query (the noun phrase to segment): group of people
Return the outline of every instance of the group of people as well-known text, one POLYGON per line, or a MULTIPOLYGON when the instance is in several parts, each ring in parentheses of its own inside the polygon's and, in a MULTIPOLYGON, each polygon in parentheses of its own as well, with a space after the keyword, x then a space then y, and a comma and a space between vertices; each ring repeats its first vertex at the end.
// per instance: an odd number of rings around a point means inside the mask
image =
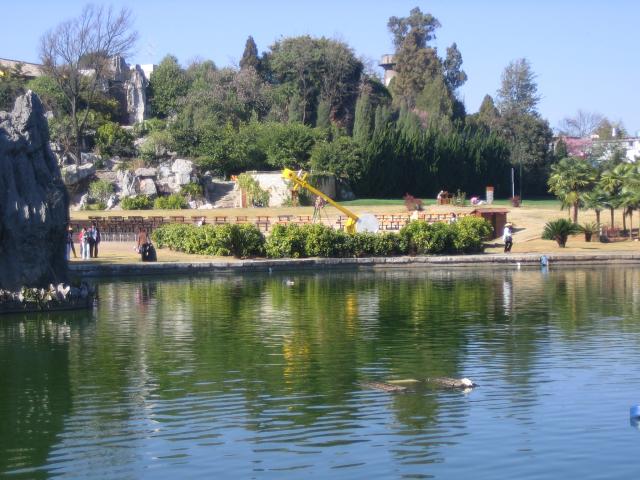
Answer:
MULTIPOLYGON (((78 238, 80 246, 80 255, 82 259, 97 258, 99 250, 99 245, 101 241, 101 235, 100 230, 96 224, 92 223, 89 227, 83 227, 79 233, 78 238)), ((73 229, 70 225, 67 230, 66 245, 66 257, 68 261, 72 252, 75 259, 77 256, 74 244, 73 229)))

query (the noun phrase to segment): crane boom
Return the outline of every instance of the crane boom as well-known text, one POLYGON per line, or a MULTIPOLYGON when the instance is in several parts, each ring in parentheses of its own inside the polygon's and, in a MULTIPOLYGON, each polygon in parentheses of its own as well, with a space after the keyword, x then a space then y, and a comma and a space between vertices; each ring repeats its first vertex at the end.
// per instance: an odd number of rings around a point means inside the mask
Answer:
POLYGON ((355 227, 359 217, 358 215, 341 205, 319 190, 311 185, 305 180, 309 173, 305 172, 295 172, 287 168, 282 170, 282 177, 293 182, 295 191, 301 187, 322 198, 348 217, 345 227, 346 231, 350 233, 355 233, 355 227))

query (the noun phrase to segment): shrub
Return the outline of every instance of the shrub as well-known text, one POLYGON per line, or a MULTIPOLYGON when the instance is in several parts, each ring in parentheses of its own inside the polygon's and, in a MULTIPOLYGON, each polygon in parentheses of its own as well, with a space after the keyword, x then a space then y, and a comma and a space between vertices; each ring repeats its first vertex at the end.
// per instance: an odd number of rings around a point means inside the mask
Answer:
POLYGON ((453 224, 452 227, 454 233, 453 238, 453 247, 457 252, 468 253, 475 253, 483 251, 483 241, 488 239, 493 230, 491 224, 484 219, 480 217, 467 216, 460 219, 453 224))
POLYGON ((310 257, 343 257, 349 255, 349 237, 346 233, 321 224, 314 224, 301 227, 302 232, 305 238, 305 256, 310 257))
POLYGON ((593 235, 599 233, 599 229, 600 227, 598 223, 596 222, 587 222, 579 227, 581 232, 584 233, 586 242, 590 242, 593 235))
POLYGON ((114 122, 106 122, 97 129, 96 136, 96 144, 101 154, 129 156, 133 148, 133 138, 131 134, 114 122))
POLYGON ((188 207, 186 199, 180 194, 175 193, 167 196, 162 196, 155 199, 153 205, 154 209, 165 209, 169 210, 176 209, 184 209, 188 207))
POLYGON ((574 235, 580 232, 580 226, 566 219, 560 219, 552 221, 546 223, 543 230, 542 239, 549 240, 554 240, 558 243, 559 247, 564 248, 566 245, 567 240, 570 235, 574 235))
POLYGON ((200 226, 180 224, 171 224, 158 227, 152 234, 152 238, 158 247, 163 248, 167 247, 174 250, 192 254, 199 254, 219 256, 228 256, 232 255, 239 258, 264 255, 264 237, 257 227, 248 224, 240 225, 229 224, 221 225, 206 225, 200 226))
POLYGON ((203 190, 202 186, 198 183, 194 182, 190 182, 190 183, 183 185, 180 192, 183 196, 190 196, 193 198, 201 198, 203 195, 203 190))
POLYGON ((110 182, 106 180, 96 180, 89 185, 89 195, 99 203, 105 204, 114 191, 114 185, 110 182))
POLYGON ((450 225, 441 222, 430 224, 424 221, 412 221, 403 227, 399 233, 401 250, 409 254, 444 253, 453 250, 453 238, 454 232, 450 225))
POLYGON ((149 209, 153 206, 150 198, 144 195, 140 195, 138 196, 126 197, 121 200, 121 205, 123 210, 142 210, 149 209))
POLYGON ((275 258, 299 258, 307 256, 305 247, 306 241, 302 228, 297 225, 275 225, 265 243, 265 250, 268 257, 275 258))

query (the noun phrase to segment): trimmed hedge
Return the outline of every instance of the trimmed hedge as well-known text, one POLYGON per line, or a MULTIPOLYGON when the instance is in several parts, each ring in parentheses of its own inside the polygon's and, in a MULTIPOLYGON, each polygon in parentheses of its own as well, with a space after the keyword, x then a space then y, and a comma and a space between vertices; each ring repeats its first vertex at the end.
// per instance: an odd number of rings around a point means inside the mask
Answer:
POLYGON ((439 223, 430 224, 423 221, 413 221, 401 229, 399 233, 365 233, 349 234, 321 224, 305 225, 275 225, 267 239, 254 225, 206 225, 200 226, 180 224, 162 225, 153 232, 152 237, 157 246, 187 253, 221 256, 234 256, 242 258, 266 255, 271 258, 342 257, 387 256, 410 254, 473 253, 483 251, 483 242, 493 230, 488 222, 478 217, 464 217, 453 224, 439 223))
POLYGON ((201 226, 181 224, 170 224, 158 227, 152 234, 152 239, 160 249, 166 247, 174 250, 192 254, 198 254, 218 256, 234 256, 240 258, 244 258, 264 255, 264 237, 257 227, 250 225, 205 225, 201 226))

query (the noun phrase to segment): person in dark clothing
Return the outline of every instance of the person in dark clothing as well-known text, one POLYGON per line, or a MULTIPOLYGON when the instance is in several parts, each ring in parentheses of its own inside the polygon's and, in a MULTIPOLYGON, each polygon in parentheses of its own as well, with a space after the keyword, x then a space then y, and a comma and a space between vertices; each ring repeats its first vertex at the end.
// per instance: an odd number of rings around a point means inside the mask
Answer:
POLYGON ((137 250, 141 255, 142 261, 149 261, 153 262, 157 260, 156 252, 145 229, 141 228, 139 231, 137 241, 137 250))
POLYGON ((91 230, 90 229, 91 235, 92 240, 93 238, 93 243, 90 243, 90 247, 92 251, 91 255, 94 259, 98 257, 98 252, 99 244, 101 241, 101 236, 100 231, 96 223, 92 223, 91 230))
POLYGON ((73 229, 71 225, 69 225, 67 231, 66 244, 67 242, 66 255, 68 261, 70 258, 70 253, 73 252, 73 257, 77 259, 77 255, 75 249, 73 238, 73 229))

